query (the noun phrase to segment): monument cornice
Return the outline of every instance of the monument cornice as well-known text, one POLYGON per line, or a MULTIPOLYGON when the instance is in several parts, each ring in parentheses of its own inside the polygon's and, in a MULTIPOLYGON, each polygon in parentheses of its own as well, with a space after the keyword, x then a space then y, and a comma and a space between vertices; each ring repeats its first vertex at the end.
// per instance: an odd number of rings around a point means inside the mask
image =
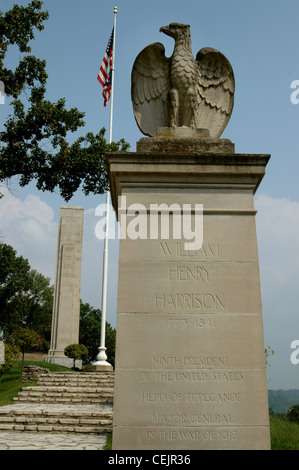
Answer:
POLYGON ((220 188, 233 191, 243 189, 255 194, 265 174, 265 169, 270 158, 269 154, 252 154, 230 153, 224 154, 200 153, 196 152, 184 154, 174 152, 169 154, 142 152, 112 152, 106 155, 112 202, 115 210, 118 210, 118 196, 121 196, 124 190, 144 189, 150 191, 168 190, 176 188, 178 191, 220 188))

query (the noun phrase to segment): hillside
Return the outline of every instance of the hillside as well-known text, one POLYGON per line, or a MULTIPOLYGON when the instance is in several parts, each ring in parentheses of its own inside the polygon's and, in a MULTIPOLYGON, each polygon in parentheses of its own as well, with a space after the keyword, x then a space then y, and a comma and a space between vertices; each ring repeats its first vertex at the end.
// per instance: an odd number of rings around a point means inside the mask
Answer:
POLYGON ((268 390, 269 407, 276 413, 286 413, 287 409, 296 404, 299 404, 299 389, 291 389, 289 390, 268 390))

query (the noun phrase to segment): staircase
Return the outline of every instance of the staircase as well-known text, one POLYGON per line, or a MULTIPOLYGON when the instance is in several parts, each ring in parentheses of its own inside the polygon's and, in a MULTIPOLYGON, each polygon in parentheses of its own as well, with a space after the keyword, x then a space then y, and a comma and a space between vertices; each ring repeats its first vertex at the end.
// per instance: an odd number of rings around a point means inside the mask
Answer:
POLYGON ((77 433, 106 434, 112 431, 114 378, 113 372, 54 372, 40 375, 36 386, 23 387, 15 399, 14 404, 0 407, 0 431, 19 431, 59 433, 77 433))

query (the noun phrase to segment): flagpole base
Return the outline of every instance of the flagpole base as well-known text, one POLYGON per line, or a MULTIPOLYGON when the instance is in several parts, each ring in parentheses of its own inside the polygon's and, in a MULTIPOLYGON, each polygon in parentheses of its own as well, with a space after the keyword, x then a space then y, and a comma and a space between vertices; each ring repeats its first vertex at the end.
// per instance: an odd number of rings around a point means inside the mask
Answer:
POLYGON ((113 371, 113 366, 108 363, 103 364, 95 363, 91 366, 91 370, 97 372, 109 372, 113 371))
POLYGON ((104 347, 100 347, 99 349, 99 353, 97 357, 97 361, 91 365, 93 366, 90 368, 94 371, 113 371, 113 366, 109 363, 107 361, 107 357, 106 352, 105 354, 106 348, 104 347))

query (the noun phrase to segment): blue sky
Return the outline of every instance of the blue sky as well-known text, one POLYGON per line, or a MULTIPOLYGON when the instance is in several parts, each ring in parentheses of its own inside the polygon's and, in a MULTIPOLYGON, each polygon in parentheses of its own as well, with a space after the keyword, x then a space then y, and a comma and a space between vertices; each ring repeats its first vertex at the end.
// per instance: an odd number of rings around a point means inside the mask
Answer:
MULTIPOLYGON (((113 25, 113 6, 117 4, 116 59, 113 133, 113 141, 124 137, 131 145, 131 150, 135 151, 137 141, 143 136, 136 126, 132 110, 130 94, 132 65, 137 55, 144 47, 153 42, 163 42, 168 56, 172 54, 173 40, 159 32, 160 27, 171 22, 190 23, 193 53, 206 46, 215 47, 225 54, 233 66, 236 82, 235 105, 231 119, 222 137, 232 140, 238 153, 272 154, 265 177, 255 197, 256 207, 264 322, 265 346, 270 346, 276 353, 271 357, 268 372, 269 389, 299 388, 299 365, 290 364, 291 342, 299 338, 299 309, 297 296, 299 276, 299 202, 298 179, 299 155, 299 105, 291 103, 291 82, 299 79, 299 45, 298 24, 299 4, 297 0, 236 0, 205 2, 194 0, 111 1, 45 0, 44 7, 51 14, 44 31, 36 33, 36 39, 32 43, 32 53, 47 61, 48 82, 47 98, 53 101, 65 96, 67 105, 85 112, 86 127, 71 138, 109 126, 109 108, 104 108, 101 90, 96 77, 113 25)), ((6 195, 0 202, 0 229, 6 242, 28 259, 32 267, 54 280, 59 209, 66 204, 58 193, 52 194, 38 191, 33 184, 21 189, 16 178, 9 183, 10 192, 2 188, 6 195)), ((95 307, 101 306, 102 244, 95 236, 94 230, 98 219, 95 215, 95 207, 106 199, 97 195, 86 197, 79 190, 67 205, 84 206, 85 212, 81 298, 95 307)), ((112 241, 109 246, 109 293, 107 319, 114 327, 116 316, 118 241, 112 241)), ((1 125, 9 111, 8 100, 0 109, 1 125)), ((9 10, 15 2, 8 0, 1 0, 2 10, 9 10)), ((13 49, 9 60, 18 61, 18 54, 13 49)), ((17 2, 25 6, 27 1, 17 2)))

